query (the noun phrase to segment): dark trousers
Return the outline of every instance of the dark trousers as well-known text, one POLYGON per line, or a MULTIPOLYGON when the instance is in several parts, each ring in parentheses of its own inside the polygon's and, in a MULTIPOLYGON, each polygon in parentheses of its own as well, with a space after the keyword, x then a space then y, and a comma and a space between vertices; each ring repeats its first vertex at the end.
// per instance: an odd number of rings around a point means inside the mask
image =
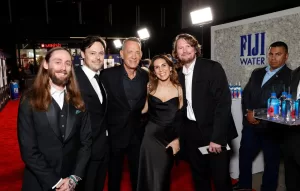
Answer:
MULTIPOLYGON (((262 124, 260 127, 255 127, 251 125, 244 124, 242 132, 242 136, 241 141, 239 152, 239 172, 240 170, 239 179, 239 187, 248 189, 252 188, 252 164, 261 149, 263 151, 265 167, 263 176, 262 180, 261 191, 276 191, 278 183, 278 178, 280 159, 280 145, 275 134, 270 131, 272 129, 267 129, 258 131, 254 128, 265 128, 262 124)), ((271 126, 266 128, 272 128, 271 126)))
POLYGON ((140 142, 136 140, 130 143, 127 148, 112 148, 110 158, 109 165, 108 186, 108 190, 111 191, 120 191, 120 185, 121 183, 123 166, 125 155, 127 155, 128 163, 129 167, 131 184, 132 188, 132 191, 135 191, 137 187, 137 180, 138 174, 139 160, 140 146, 140 142))
MULTIPOLYGON (((299 191, 300 189, 300 149, 299 151, 300 145, 300 133, 299 129, 289 129, 287 133, 286 134, 284 144, 284 155, 285 175, 285 182, 287 191, 299 191)), ((296 127, 294 128, 298 128, 300 127, 296 127)))
POLYGON ((183 145, 185 154, 187 155, 187 159, 190 165, 195 188, 196 191, 212 191, 211 185, 211 181, 214 183, 215 191, 232 191, 231 180, 229 171, 230 153, 231 152, 225 151, 218 154, 213 154, 202 155, 198 148, 205 145, 201 139, 201 133, 197 126, 197 123, 189 120, 186 120, 184 127, 183 137, 184 141, 183 145))
POLYGON ((108 153, 100 160, 90 160, 89 164, 88 164, 86 172, 86 176, 84 178, 82 183, 80 182, 81 185, 79 186, 81 191, 103 191, 105 182, 106 175, 108 167, 108 163, 109 159, 108 153))

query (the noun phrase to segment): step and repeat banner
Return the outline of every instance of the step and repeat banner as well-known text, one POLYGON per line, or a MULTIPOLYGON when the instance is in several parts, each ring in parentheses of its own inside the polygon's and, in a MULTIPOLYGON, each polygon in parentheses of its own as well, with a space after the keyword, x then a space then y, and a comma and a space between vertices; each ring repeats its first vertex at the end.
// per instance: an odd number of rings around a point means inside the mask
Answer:
POLYGON ((263 67, 268 65, 268 49, 271 44, 276 41, 283 41, 289 46, 289 57, 287 64, 292 70, 300 66, 300 7, 295 8, 273 13, 247 19, 211 27, 211 59, 215 60, 221 63, 227 75, 229 82, 233 84, 240 83, 244 87, 248 81, 252 71, 256 68, 263 67))

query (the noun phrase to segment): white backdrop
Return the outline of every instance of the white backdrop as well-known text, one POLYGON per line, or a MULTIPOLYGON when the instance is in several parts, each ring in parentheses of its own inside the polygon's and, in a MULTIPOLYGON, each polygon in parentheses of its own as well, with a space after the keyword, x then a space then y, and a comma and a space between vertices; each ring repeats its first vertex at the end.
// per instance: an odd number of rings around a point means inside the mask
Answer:
POLYGON ((221 63, 222 64, 228 78, 228 81, 232 83, 241 82, 242 86, 244 87, 248 80, 253 70, 258 67, 262 67, 268 65, 267 58, 268 48, 270 44, 276 41, 284 41, 289 46, 289 53, 288 66, 292 69, 294 69, 300 65, 300 7, 286 10, 238 21, 215 26, 211 26, 211 58, 221 63))

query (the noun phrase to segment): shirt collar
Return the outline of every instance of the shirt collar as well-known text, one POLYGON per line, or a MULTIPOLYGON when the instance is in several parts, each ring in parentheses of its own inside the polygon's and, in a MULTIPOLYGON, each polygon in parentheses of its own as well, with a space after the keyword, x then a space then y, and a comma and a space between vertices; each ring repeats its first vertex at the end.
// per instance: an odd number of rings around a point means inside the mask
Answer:
POLYGON ((274 73, 278 72, 281 68, 285 66, 285 64, 280 67, 274 70, 270 71, 270 66, 267 66, 265 70, 268 72, 273 73, 274 73))
POLYGON ((100 72, 101 71, 95 72, 85 65, 84 66, 83 64, 82 69, 87 76, 89 80, 90 80, 95 77, 95 74, 98 74, 99 76, 100 72))
POLYGON ((66 85, 63 90, 57 90, 55 87, 51 86, 50 87, 50 92, 51 96, 55 94, 61 94, 66 91, 66 85))
POLYGON ((184 65, 183 68, 182 73, 186 75, 193 71, 194 69, 195 64, 196 60, 196 57, 191 63, 191 64, 187 69, 184 65))
MULTIPOLYGON (((136 76, 140 73, 142 69, 141 70, 140 66, 137 66, 136 72, 136 76)), ((128 76, 128 75, 125 69, 124 64, 122 65, 123 71, 124 76, 128 76)))

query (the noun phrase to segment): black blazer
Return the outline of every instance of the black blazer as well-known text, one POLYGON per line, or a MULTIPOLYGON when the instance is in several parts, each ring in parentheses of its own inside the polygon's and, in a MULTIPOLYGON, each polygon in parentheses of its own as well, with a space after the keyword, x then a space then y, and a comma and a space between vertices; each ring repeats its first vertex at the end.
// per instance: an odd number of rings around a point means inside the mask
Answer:
POLYGON ((291 74, 291 83, 290 88, 292 95, 292 97, 295 101, 297 98, 297 89, 299 84, 300 76, 300 67, 296 68, 291 74))
POLYGON ((285 90, 288 91, 288 88, 290 84, 291 76, 291 70, 285 65, 275 74, 262 86, 261 85, 264 77, 266 73, 266 67, 260 68, 255 69, 252 73, 250 78, 247 84, 244 89, 243 100, 242 99, 244 113, 246 113, 246 109, 251 110, 261 108, 267 108, 267 101, 273 91, 275 92, 278 98, 280 97, 285 87, 285 90))
POLYGON ((91 138, 91 130, 89 116, 87 112, 81 112, 72 105, 68 104, 69 110, 67 120, 67 126, 64 140, 61 136, 53 103, 51 103, 47 112, 41 112, 33 110, 29 103, 28 99, 22 99, 19 106, 18 115, 18 121, 17 126, 18 138, 22 159, 25 164, 24 176, 22 190, 25 191, 48 191, 62 178, 74 175, 84 178, 86 166, 90 158, 92 141, 91 138))
MULTIPOLYGON (((237 136, 237 132, 235 127, 231 113, 231 95, 228 84, 226 75, 221 65, 214 61, 206 59, 201 58, 197 58, 195 64, 193 73, 192 86, 192 106, 198 126, 202 134, 202 140, 204 144, 208 145, 210 141, 218 144, 225 145, 231 140, 237 136)), ((185 77, 181 69, 179 72, 179 79, 181 84, 183 88, 184 94, 185 106, 187 105, 186 96, 185 81, 185 77)))
MULTIPOLYGON (((79 85, 82 97, 85 103, 86 108, 89 113, 91 122, 92 136, 93 141, 92 146, 92 154, 91 159, 94 160, 99 160, 105 155, 108 150, 108 145, 106 133, 107 128, 106 119, 107 103, 103 103, 101 104, 97 94, 95 91, 88 78, 82 69, 81 66, 79 66, 75 68, 75 70, 76 78, 79 85), (104 114, 98 109, 104 106, 104 114)), ((103 94, 105 95, 101 95, 106 97, 104 100, 107 100, 107 93, 103 94)))
POLYGON ((133 135, 139 136, 136 138, 141 138, 142 131, 140 123, 141 123, 141 112, 144 107, 146 101, 147 91, 148 73, 139 67, 138 68, 139 72, 141 72, 141 81, 142 79, 141 87, 143 90, 141 94, 139 95, 139 99, 136 104, 134 108, 131 108, 128 102, 124 89, 123 81, 124 75, 124 66, 120 65, 112 68, 106 69, 101 72, 101 79, 107 91, 108 97, 107 120, 111 144, 113 148, 125 148, 128 144, 133 135))

